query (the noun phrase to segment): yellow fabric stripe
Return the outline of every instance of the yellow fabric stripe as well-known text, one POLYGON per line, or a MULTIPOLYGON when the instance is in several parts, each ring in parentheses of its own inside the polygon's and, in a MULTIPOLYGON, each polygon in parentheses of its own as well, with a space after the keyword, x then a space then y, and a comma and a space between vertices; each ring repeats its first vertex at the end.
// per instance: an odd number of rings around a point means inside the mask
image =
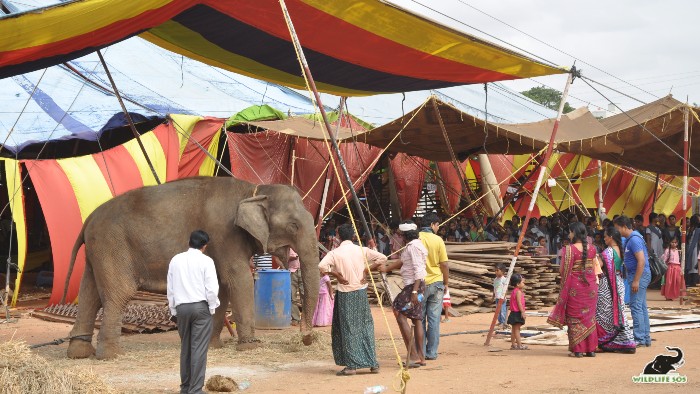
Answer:
MULTIPOLYGON (((149 30, 139 35, 143 39, 170 51, 202 62, 217 67, 253 78, 284 85, 302 90, 306 89, 304 78, 278 70, 255 61, 228 51, 217 46, 204 38, 199 34, 171 20, 149 30)), ((322 91, 355 96, 369 95, 377 93, 350 89, 328 84, 321 82, 316 82, 317 88, 322 91)))
POLYGON ((631 180, 626 189, 610 208, 607 215, 611 217, 614 215, 622 215, 633 216, 640 213, 646 201, 653 190, 655 182, 652 180, 648 180, 637 176, 637 181, 631 180))
POLYGON ((13 18, 4 18, 0 24, 0 52, 9 51, 53 43, 89 33, 119 21, 130 19, 147 11, 157 9, 170 3, 175 0, 145 0, 133 1, 111 0, 91 0, 89 1, 79 1, 50 8, 42 12, 30 13, 13 18))
POLYGON ((188 142, 192 132, 196 124, 204 118, 200 116, 188 115, 182 115, 174 114, 169 116, 172 121, 173 125, 177 130, 177 134, 179 141, 179 158, 181 158, 184 150, 188 142))
POLYGON ((111 190, 103 174, 92 155, 57 160, 67 177, 72 187, 76 197, 81 214, 83 223, 91 213, 100 205, 113 197, 111 190))
MULTIPOLYGON (((19 292, 27 255, 27 238, 24 199, 19 164, 17 160, 2 158, 5 162, 5 178, 7 182, 9 205, 15 225, 15 232, 17 239, 17 265, 19 269, 17 275, 15 282, 11 305, 15 306, 19 292)), ((5 287, 3 282, 0 286, 5 287)))
POLYGON ((518 54, 475 40, 468 36, 438 25, 405 12, 376 0, 300 0, 311 6, 379 36, 426 53, 453 61, 522 78, 563 73, 563 70, 543 65, 518 54), (391 26, 410 26, 410 29, 392 30, 391 26))
MULTIPOLYGON (((166 156, 157 138, 154 133, 150 132, 140 136, 148 155, 155 168, 161 182, 165 182, 167 169, 166 156)), ((133 158, 139 170, 144 186, 151 185, 155 185, 156 181, 150 168, 136 140, 132 139, 123 145, 133 158)))
MULTIPOLYGON (((204 160, 203 164, 200 166, 199 173, 200 176, 213 176, 216 166, 216 162, 207 156, 204 160)), ((218 152, 221 133, 221 130, 216 132, 210 145, 208 148, 209 153, 216 158, 218 152)))

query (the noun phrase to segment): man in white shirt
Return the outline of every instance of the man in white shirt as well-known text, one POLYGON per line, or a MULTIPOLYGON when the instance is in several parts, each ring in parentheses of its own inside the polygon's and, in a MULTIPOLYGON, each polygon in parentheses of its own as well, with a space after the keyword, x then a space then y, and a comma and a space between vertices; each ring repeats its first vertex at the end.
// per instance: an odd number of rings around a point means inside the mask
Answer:
POLYGON ((191 234, 189 242, 189 250, 173 257, 170 263, 167 278, 167 296, 171 314, 178 327, 178 332, 181 339, 180 373, 181 377, 180 393, 203 393, 208 348, 213 326, 212 316, 220 303, 218 296, 219 286, 214 262, 211 258, 203 254, 209 242, 209 235, 200 229, 191 234))

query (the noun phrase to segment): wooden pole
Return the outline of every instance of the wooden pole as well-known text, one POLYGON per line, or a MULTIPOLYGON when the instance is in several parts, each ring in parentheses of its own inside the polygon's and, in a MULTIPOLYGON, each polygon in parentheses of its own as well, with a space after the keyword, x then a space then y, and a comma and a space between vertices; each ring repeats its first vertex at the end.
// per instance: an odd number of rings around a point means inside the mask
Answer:
POLYGON ((597 160, 598 168, 598 214, 599 222, 602 228, 603 218, 604 213, 605 215, 603 200, 602 180, 603 176, 602 168, 602 164, 601 160, 597 160))
POLYGON ((658 187, 660 179, 660 174, 658 173, 656 173, 654 189, 653 193, 653 197, 651 209, 651 213, 655 212, 655 205, 657 198, 658 187))
POLYGON ((154 166, 147 153, 139 134, 129 113, 126 108, 124 103, 115 83, 104 59, 100 51, 96 51, 96 52, 101 62, 115 94, 124 113, 133 134, 137 142, 154 177, 157 184, 161 184, 161 183, 154 166))
MULTIPOLYGON (((527 228, 529 220, 531 217, 539 190, 545 175, 547 166, 542 164, 532 195, 536 197, 531 199, 522 228, 508 271, 506 278, 506 283, 509 283, 518 257, 527 228)), ((564 105, 568 96, 569 89, 574 79, 577 75, 577 71, 574 65, 570 71, 562 96, 556 120, 553 126, 553 128, 544 158, 542 163, 548 163, 554 147, 555 139, 563 113, 564 105)), ((500 310, 504 301, 505 294, 496 294, 498 301, 487 337, 484 345, 488 346, 493 336, 495 327, 500 310)))
MULTIPOLYGON (((689 110, 686 102, 684 114, 684 145, 683 178, 682 201, 682 210, 681 239, 681 282, 684 283, 684 275, 686 260, 686 232, 688 201, 688 179, 689 135, 689 110)), ((681 306, 683 303, 683 298, 685 295, 685 286, 682 286, 682 290, 679 298, 681 306)))
POLYGON ((484 225, 483 218, 478 214, 477 210, 473 206, 471 197, 469 194, 469 187, 465 180, 464 170, 462 170, 460 164, 457 159, 442 119, 439 112, 436 97, 432 95, 431 99, 432 105, 437 117, 438 122, 441 129, 449 152, 451 157, 451 161, 454 168, 460 181, 462 189, 462 194, 470 208, 471 213, 478 228, 482 229, 484 225))
MULTIPOLYGON (((298 55, 302 66, 303 71, 307 79, 322 117, 326 129, 334 151, 337 156, 339 165, 341 169, 350 192, 352 196, 352 200, 363 229, 369 240, 367 246, 371 248, 376 247, 372 232, 363 213, 360 201, 336 140, 335 136, 331 131, 330 123, 314 80, 295 29, 284 0, 279 0, 284 18, 289 29, 290 37, 298 55)), ((393 299, 391 292, 386 279, 386 274, 381 274, 382 281, 385 288, 391 299, 393 299)))

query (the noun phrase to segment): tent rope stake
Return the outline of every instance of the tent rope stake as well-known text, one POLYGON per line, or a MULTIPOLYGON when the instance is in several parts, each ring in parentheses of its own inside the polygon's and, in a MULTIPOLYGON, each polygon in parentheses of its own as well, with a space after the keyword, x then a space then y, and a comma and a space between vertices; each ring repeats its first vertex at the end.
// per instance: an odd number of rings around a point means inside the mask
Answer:
MULTIPOLYGON (((574 66, 572 66, 562 95, 557 115, 543 161, 543 163, 548 163, 552 153, 557 133, 570 87, 575 77, 580 77, 580 71, 574 66)), ((508 271, 506 278, 506 283, 509 283, 523 242, 524 236, 536 202, 536 198, 531 198, 530 202, 523 225, 508 271)), ((505 294, 496 294, 498 301, 484 346, 489 346, 492 338, 499 313, 504 301, 505 294)), ((546 171, 546 166, 541 166, 537 180, 532 195, 537 196, 546 171)))
POLYGON ((159 178, 152 162, 147 153, 139 134, 129 113, 126 108, 124 103, 105 61, 100 51, 96 51, 96 52, 104 69, 125 116, 129 124, 131 130, 142 152, 153 175, 157 184, 161 184, 162 183, 159 178))

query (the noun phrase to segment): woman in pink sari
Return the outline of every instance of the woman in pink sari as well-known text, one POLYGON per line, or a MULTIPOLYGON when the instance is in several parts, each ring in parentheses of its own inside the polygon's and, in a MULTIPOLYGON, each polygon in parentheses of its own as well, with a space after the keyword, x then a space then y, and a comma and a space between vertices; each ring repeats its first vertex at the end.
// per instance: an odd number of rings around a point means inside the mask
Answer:
POLYGON ((579 222, 574 222, 569 225, 571 244, 562 250, 562 260, 560 268, 561 280, 561 289, 557 303, 547 320, 550 324, 560 327, 567 325, 568 331, 570 357, 583 357, 584 353, 587 357, 594 357, 598 342, 596 327, 596 310, 598 294, 598 285, 596 281, 595 266, 597 259, 595 247, 588 243, 585 224, 579 222), (586 251, 585 259, 583 251, 586 251))

